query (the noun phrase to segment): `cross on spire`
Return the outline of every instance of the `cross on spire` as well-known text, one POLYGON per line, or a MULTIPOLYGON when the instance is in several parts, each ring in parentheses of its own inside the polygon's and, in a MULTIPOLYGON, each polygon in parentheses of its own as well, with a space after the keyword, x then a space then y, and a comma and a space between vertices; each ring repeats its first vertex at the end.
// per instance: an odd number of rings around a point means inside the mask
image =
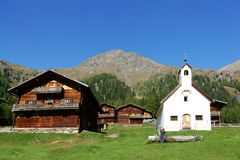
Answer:
POLYGON ((185 53, 184 56, 184 62, 187 63, 187 53, 185 53))

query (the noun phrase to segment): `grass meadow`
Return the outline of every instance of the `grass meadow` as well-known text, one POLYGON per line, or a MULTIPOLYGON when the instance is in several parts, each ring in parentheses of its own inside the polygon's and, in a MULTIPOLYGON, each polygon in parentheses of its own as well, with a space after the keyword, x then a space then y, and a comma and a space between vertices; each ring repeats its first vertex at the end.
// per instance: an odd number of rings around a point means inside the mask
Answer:
POLYGON ((167 135, 201 135, 204 137, 202 141, 196 142, 186 142, 182 143, 176 142, 160 144, 161 143, 148 143, 147 140, 148 135, 153 135, 156 129, 145 126, 143 127, 129 127, 109 126, 108 131, 104 134, 85 131, 79 134, 67 134, 45 133, 0 133, 0 160, 45 160, 49 159, 54 160, 105 160, 111 159, 120 160, 158 160, 162 159, 167 160, 176 160, 180 159, 187 160, 240 160, 240 128, 215 128, 211 131, 191 131, 171 132, 167 132, 167 135))

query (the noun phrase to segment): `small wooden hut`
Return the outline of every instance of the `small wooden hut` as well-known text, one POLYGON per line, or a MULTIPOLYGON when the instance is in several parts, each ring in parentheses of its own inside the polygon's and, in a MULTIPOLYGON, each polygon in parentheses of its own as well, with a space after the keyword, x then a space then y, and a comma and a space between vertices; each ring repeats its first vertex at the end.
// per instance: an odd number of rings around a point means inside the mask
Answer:
POLYGON ((222 108, 226 105, 227 105, 227 102, 221 101, 216 99, 212 99, 212 101, 210 105, 211 115, 211 120, 212 126, 220 126, 221 122, 220 116, 221 116, 220 112, 222 108))
POLYGON ((99 113, 98 122, 100 124, 111 124, 116 123, 116 120, 115 107, 109 104, 104 103, 100 105, 100 106, 103 111, 102 113, 99 113))
MULTIPOLYGON (((144 113, 147 114, 147 113, 144 107, 139 106, 134 104, 128 104, 126 105, 120 106, 116 108, 116 123, 121 124, 119 125, 137 126, 142 125, 143 121, 146 117, 145 118, 144 113)), ((148 118, 150 118, 149 116, 148 118)))

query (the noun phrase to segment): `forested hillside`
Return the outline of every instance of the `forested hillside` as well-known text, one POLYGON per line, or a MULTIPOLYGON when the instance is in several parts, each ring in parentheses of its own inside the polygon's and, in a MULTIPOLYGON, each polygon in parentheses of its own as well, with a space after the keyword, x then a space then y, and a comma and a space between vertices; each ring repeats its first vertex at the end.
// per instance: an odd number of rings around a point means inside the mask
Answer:
POLYGON ((4 76, 9 78, 11 85, 15 85, 28 79, 38 74, 40 71, 25 67, 18 65, 12 64, 2 60, 0 60, 0 71, 2 74, 4 76))
POLYGON ((164 76, 158 74, 154 76, 147 81, 142 83, 140 83, 137 85, 135 87, 136 92, 139 97, 139 101, 138 99, 139 104, 144 106, 154 113, 155 113, 160 105, 161 100, 166 96, 176 87, 178 83, 177 76, 173 74, 168 74, 164 76))
MULTIPOLYGON (((84 80, 84 82, 89 85, 93 92, 96 96, 100 103, 108 103, 117 106, 123 105, 129 103, 134 103, 143 106, 147 109, 155 113, 159 106, 162 99, 168 94, 177 86, 178 82, 178 75, 172 73, 165 75, 157 74, 146 81, 138 84, 131 88, 121 81, 115 76, 111 74, 107 73, 103 73, 84 80)), ((240 122, 240 105, 236 98, 237 95, 239 95, 240 87, 240 82, 236 80, 229 78, 223 78, 222 75, 210 76, 211 77, 200 75, 193 75, 193 82, 206 93, 213 98, 228 102, 227 106, 223 108, 222 112, 221 117, 224 122, 229 122, 233 123, 240 122)), ((7 92, 10 87, 11 82, 9 78, 1 73, 0 74, 0 97, 6 100, 8 102, 0 104, 0 117, 6 117, 11 124, 11 111, 12 105, 15 101, 17 99, 7 92)))
POLYGON ((228 82, 226 79, 218 77, 216 77, 213 79, 208 78, 208 77, 201 76, 197 75, 199 76, 193 76, 193 82, 198 85, 201 89, 211 97, 219 100, 225 101, 229 104, 223 108, 221 113, 221 117, 222 121, 230 123, 239 123, 240 121, 240 104, 237 100, 236 98, 236 94, 239 94, 240 88, 240 82, 235 80, 231 80, 231 78, 228 82), (235 93, 230 93, 227 89, 227 87, 235 88, 235 93))
POLYGON ((11 110, 12 106, 15 102, 16 101, 15 97, 14 97, 6 91, 10 88, 10 80, 9 78, 5 76, 0 72, 0 98, 4 99, 7 102, 5 103, 1 103, 0 106, 0 117, 2 120, 3 121, 7 121, 8 124, 11 124, 12 120, 12 115, 11 110))
POLYGON ((104 73, 97 75, 83 81, 84 82, 89 85, 96 97, 100 103, 107 103, 112 104, 116 106, 128 103, 131 103, 135 101, 135 94, 131 89, 130 87, 129 87, 123 82, 117 79, 117 77, 111 74, 107 73, 104 73))
MULTIPOLYGON (((173 67, 160 64, 150 59, 141 56, 136 53, 130 53, 120 50, 112 50, 105 53, 100 54, 88 59, 83 63, 75 67, 69 68, 56 69, 56 71, 73 79, 78 79, 79 81, 83 81, 90 86, 100 103, 108 103, 116 106, 123 105, 127 103, 134 103, 143 106, 147 109, 155 113, 159 106, 162 99, 172 91, 177 86, 178 82, 177 67, 173 67)), ((193 77, 193 82, 200 88, 213 98, 228 102, 228 104, 222 111, 222 119, 226 122, 240 122, 240 91, 239 70, 238 63, 234 63, 233 65, 229 65, 218 71, 210 70, 193 69, 194 76, 193 77)), ((5 107, 0 107, 0 116, 4 116, 11 120, 11 109, 14 97, 5 91, 11 87, 33 77, 42 71, 24 67, 19 65, 12 64, 5 61, 0 60, 0 86, 0 98, 2 97, 7 100, 8 104, 0 104, 5 107)))
MULTIPOLYGON (((162 99, 167 95, 177 86, 178 82, 178 76, 175 74, 168 74, 164 76, 158 74, 154 76, 147 81, 138 84, 133 88, 128 87, 125 83, 120 81, 114 75, 104 73, 90 78, 84 81, 84 82, 88 84, 93 91, 100 103, 104 103, 103 102, 112 104, 116 106, 125 104, 126 103, 135 103, 143 106, 147 109, 155 113, 159 106, 162 99)), ((226 122, 230 122, 232 123, 236 122, 240 122, 240 105, 237 101, 235 95, 239 93, 230 94, 226 87, 235 88, 235 92, 239 92, 240 82, 230 79, 229 81, 224 78, 220 77, 222 76, 210 77, 199 75, 193 75, 193 83, 194 83, 211 97, 220 100, 228 102, 228 104, 222 111, 222 120, 226 122)))

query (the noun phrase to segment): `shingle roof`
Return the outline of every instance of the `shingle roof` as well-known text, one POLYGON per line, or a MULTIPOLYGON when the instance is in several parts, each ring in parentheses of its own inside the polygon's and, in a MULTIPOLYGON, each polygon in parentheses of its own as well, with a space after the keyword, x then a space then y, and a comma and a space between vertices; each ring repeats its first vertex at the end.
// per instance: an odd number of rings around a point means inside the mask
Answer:
POLYGON ((136 107, 140 109, 145 111, 145 108, 141 106, 134 104, 130 103, 128 104, 127 104, 117 107, 116 110, 119 110, 126 107, 131 106, 136 107))
POLYGON ((8 91, 16 95, 19 95, 23 89, 28 89, 32 87, 33 86, 41 84, 47 81, 53 80, 56 76, 60 78, 63 81, 68 81, 70 82, 86 88, 89 86, 83 83, 72 79, 66 76, 56 72, 56 71, 51 70, 47 70, 47 71, 41 73, 19 84, 9 89, 8 91))
POLYGON ((10 88, 8 91, 17 96, 19 96, 28 91, 32 89, 37 86, 40 86, 52 80, 56 80, 57 77, 57 80, 74 88, 75 89, 79 90, 84 89, 89 96, 93 98, 93 100, 98 106, 99 109, 100 107, 99 103, 96 98, 93 94, 89 87, 89 86, 84 83, 74 80, 66 76, 56 72, 56 71, 51 70, 47 70, 47 71, 41 73, 19 84, 14 87, 10 88))

